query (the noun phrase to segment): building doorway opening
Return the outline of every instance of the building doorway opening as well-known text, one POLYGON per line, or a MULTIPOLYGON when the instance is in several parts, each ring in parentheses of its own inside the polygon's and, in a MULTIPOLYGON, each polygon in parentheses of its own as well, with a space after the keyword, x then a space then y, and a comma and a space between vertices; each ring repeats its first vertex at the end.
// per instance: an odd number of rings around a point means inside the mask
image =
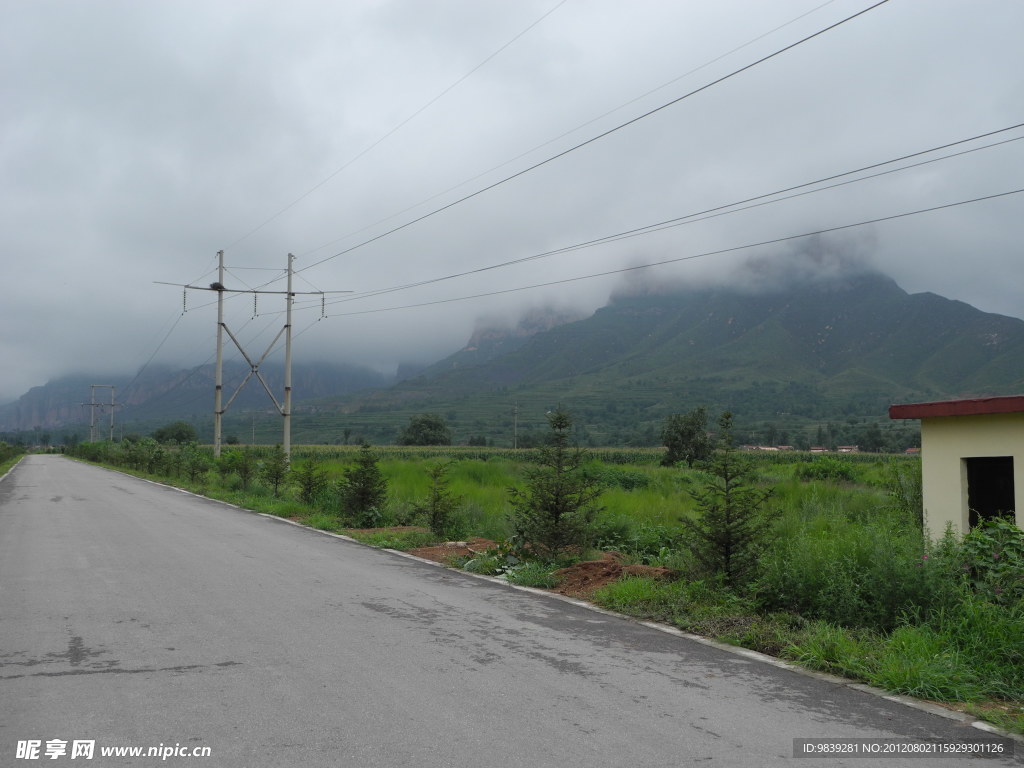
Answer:
POLYGON ((986 520, 998 517, 1011 517, 1015 509, 1014 468, 1012 456, 965 458, 967 475, 967 493, 969 513, 969 524, 971 528, 986 520))

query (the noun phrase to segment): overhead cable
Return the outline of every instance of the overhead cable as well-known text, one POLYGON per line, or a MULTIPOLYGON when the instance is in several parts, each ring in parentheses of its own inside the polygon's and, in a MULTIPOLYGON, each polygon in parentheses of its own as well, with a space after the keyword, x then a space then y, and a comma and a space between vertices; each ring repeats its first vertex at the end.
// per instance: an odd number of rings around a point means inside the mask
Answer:
POLYGON ((1024 123, 1018 124, 940 145, 807 182, 684 215, 508 261, 411 283, 364 292, 332 303, 348 302, 436 283, 506 267, 654 232, 715 217, 739 212, 850 184, 857 183, 884 175, 903 171, 1024 139, 1022 136, 969 149, 901 167, 823 187, 819 185, 911 159, 1022 128, 1024 123))
POLYGON ((257 232, 298 204, 378 146, 454 89, 514 43, 562 6, 568 0, 561 0, 557 4, 489 55, 479 63, 376 140, 308 190, 255 227, 228 245, 227 248, 231 248, 257 232))
POLYGON ((470 177, 415 204, 341 237, 307 251, 303 255, 314 253, 342 240, 356 235, 399 217, 471 183, 483 178, 579 131, 690 76, 736 53, 835 2, 837 0, 827 0, 819 5, 703 63, 676 77, 586 121, 559 135, 549 139, 487 170, 470 177))
POLYGON ((889 0, 881 0, 874 4, 811 34, 674 99, 626 121, 502 179, 409 221, 306 266, 296 272, 308 270, 396 233, 518 178, 660 112, 693 96, 707 90, 839 27, 889 2, 889 0))
POLYGON ((778 244, 798 239, 837 232, 858 227, 886 222, 965 205, 1006 197, 1024 192, 1024 188, 1018 189, 886 216, 752 243, 653 262, 524 286, 504 289, 471 295, 397 306, 337 313, 330 316, 347 316, 376 313, 423 307, 494 296, 608 276, 657 267, 711 256, 722 255, 748 249, 778 244))

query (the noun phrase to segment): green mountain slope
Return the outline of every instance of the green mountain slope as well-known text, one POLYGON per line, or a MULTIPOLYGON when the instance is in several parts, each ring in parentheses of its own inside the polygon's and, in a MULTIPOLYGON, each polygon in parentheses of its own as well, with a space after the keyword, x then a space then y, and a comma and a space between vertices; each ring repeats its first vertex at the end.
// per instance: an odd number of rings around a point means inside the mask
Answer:
POLYGON ((776 419, 797 423, 835 419, 883 420, 889 403, 908 400, 1015 393, 1024 389, 1024 320, 985 313, 962 303, 930 294, 909 295, 887 276, 868 274, 828 281, 806 281, 786 289, 756 293, 722 288, 618 297, 587 319, 564 324, 529 338, 511 351, 475 365, 442 361, 419 376, 345 405, 351 419, 363 412, 437 410, 463 423, 466 435, 473 431, 467 420, 486 432, 517 403, 536 412, 562 404, 577 412, 594 432, 607 439, 643 425, 657 426, 667 414, 703 405, 734 410, 741 423, 776 419))
MULTIPOLYGON (((463 350, 392 386, 373 373, 334 364, 296 369, 293 439, 297 443, 369 441, 390 444, 413 414, 436 411, 447 419, 457 442, 480 436, 497 445, 509 445, 545 428, 544 413, 562 404, 573 413, 582 437, 595 444, 654 443, 665 416, 705 405, 711 413, 733 410, 738 428, 766 435, 774 430, 811 439, 830 424, 888 424, 887 406, 897 402, 1024 392, 1024 320, 982 312, 966 304, 926 293, 911 295, 880 273, 824 279, 807 278, 759 291, 717 288, 621 295, 585 319, 570 321, 564 316, 535 316, 509 331, 478 331, 463 350)), ((171 375, 167 372, 117 392, 127 407, 117 415, 127 430, 148 431, 152 425, 183 417, 212 435, 211 372, 202 368, 171 375)), ((89 393, 84 380, 58 391, 58 382, 31 392, 13 407, 0 410, 9 430, 82 419, 81 401, 89 393)), ((265 442, 279 439, 280 421, 262 392, 252 386, 226 416, 225 429, 265 442)), ((276 386, 280 371, 268 370, 276 386)))

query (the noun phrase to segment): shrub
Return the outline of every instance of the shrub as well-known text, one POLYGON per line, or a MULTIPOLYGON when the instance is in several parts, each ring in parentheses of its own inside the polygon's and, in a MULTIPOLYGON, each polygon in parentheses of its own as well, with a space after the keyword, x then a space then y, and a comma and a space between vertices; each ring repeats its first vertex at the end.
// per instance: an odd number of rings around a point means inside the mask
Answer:
POLYGON ((508 566, 505 556, 501 553, 489 551, 478 554, 464 561, 461 566, 465 570, 474 573, 485 575, 498 575, 505 572, 508 566))
POLYGON ((666 419, 661 435, 662 444, 666 446, 666 451, 661 460, 662 466, 673 466, 684 461, 691 469, 697 461, 706 461, 713 453, 713 445, 707 434, 707 416, 705 408, 701 407, 687 414, 673 414, 666 419))
POLYGON ((593 544, 597 549, 619 551, 631 558, 648 563, 655 558, 664 558, 667 551, 676 551, 682 544, 682 532, 677 528, 671 528, 665 525, 642 522, 637 523, 624 516, 604 514, 598 517, 593 526, 593 544))
POLYGON ((773 521, 777 514, 764 508, 771 492, 755 487, 751 464, 735 450, 732 440, 732 415, 726 411, 719 421, 721 445, 708 467, 710 478, 700 487, 690 492, 700 509, 697 520, 685 518, 681 520, 689 535, 687 545, 696 561, 711 575, 720 576, 730 588, 743 587, 753 578, 760 556, 769 540, 773 521))
POLYGON ((437 414, 426 413, 413 416, 408 424, 398 436, 397 444, 405 446, 445 446, 451 444, 451 432, 443 417, 437 414))
POLYGON ((279 497, 281 487, 286 483, 289 473, 289 460, 281 445, 277 445, 263 461, 260 471, 261 477, 272 487, 274 498, 279 497))
POLYGON ((648 487, 651 482, 650 476, 643 472, 606 465, 600 462, 593 462, 583 467, 582 475, 595 484, 607 488, 620 488, 624 490, 631 490, 648 487))
POLYGON ((923 511, 922 466, 920 461, 906 462, 889 461, 886 467, 884 485, 890 501, 890 507, 905 521, 912 524, 920 531, 923 527, 923 511))
POLYGON ((1012 605, 1024 600, 1024 530, 1018 528, 1012 520, 994 517, 971 530, 963 539, 956 554, 962 563, 961 568, 969 578, 975 591, 991 601, 1005 605, 1012 605))
POLYGON ((949 599, 956 585, 945 559, 926 552, 919 532, 878 525, 857 524, 844 519, 819 518, 794 525, 762 558, 760 577, 754 590, 758 604, 763 610, 796 612, 810 619, 819 619, 847 627, 864 627, 885 631, 896 627, 906 612, 916 610, 928 611, 940 609, 949 599))
POLYGON ((159 428, 154 431, 152 436, 157 442, 164 443, 175 443, 183 445, 197 440, 197 434, 195 428, 190 424, 184 421, 177 421, 159 428))
POLYGON ((796 471, 796 476, 805 481, 812 480, 839 481, 854 482, 855 474, 852 464, 839 458, 827 457, 816 457, 812 462, 800 465, 796 471))
POLYGON ((239 450, 232 450, 220 458, 227 457, 227 461, 232 471, 238 475, 243 489, 248 490, 250 483, 257 474, 259 467, 255 452, 250 447, 246 447, 239 450))
POLYGON ((451 463, 439 463, 427 471, 431 481, 431 485, 427 498, 422 502, 414 504, 414 511, 426 519, 429 527, 436 535, 444 537, 456 537, 462 533, 457 516, 462 503, 450 491, 448 473, 451 463))
POLYGON ((585 476, 582 470, 586 453, 578 447, 570 447, 569 437, 572 420, 565 411, 559 410, 547 415, 551 431, 550 442, 537 448, 537 466, 527 469, 525 489, 512 488, 510 492, 511 517, 516 539, 523 551, 538 559, 553 561, 566 550, 583 548, 591 537, 593 521, 599 509, 596 502, 601 492, 601 488, 585 476))
POLYGON ((324 467, 322 458, 315 454, 304 460, 302 464, 296 469, 292 469, 291 474, 299 488, 299 496, 301 501, 310 506, 314 506, 327 488, 329 483, 327 472, 324 467))
POLYGON ((194 442, 186 445, 180 451, 183 469, 190 483, 197 483, 209 469, 211 464, 211 458, 194 442))
POLYGON ((337 488, 342 515, 354 525, 365 528, 378 526, 383 518, 383 510, 387 500, 388 485, 379 468, 376 457, 367 443, 363 443, 357 456, 355 465, 345 469, 344 477, 337 488))

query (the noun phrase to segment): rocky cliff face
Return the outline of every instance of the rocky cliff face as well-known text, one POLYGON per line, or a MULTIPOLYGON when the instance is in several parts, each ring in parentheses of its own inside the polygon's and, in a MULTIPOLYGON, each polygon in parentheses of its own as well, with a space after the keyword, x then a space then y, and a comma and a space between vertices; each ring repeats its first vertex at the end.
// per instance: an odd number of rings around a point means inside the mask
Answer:
POLYGON ((551 330, 556 327, 581 319, 578 313, 546 309, 529 311, 514 325, 495 323, 479 323, 464 348, 443 361, 445 367, 456 367, 480 364, 514 351, 536 334, 551 330))
MULTIPOLYGON (((88 423, 90 418, 91 385, 100 382, 98 378, 67 377, 30 390, 14 403, 0 407, 0 431, 24 431, 38 428, 49 429, 72 423, 88 423)), ((97 402, 107 402, 103 414, 109 414, 110 388, 103 388, 96 391, 97 402)), ((102 412, 97 408, 97 414, 102 412)))

